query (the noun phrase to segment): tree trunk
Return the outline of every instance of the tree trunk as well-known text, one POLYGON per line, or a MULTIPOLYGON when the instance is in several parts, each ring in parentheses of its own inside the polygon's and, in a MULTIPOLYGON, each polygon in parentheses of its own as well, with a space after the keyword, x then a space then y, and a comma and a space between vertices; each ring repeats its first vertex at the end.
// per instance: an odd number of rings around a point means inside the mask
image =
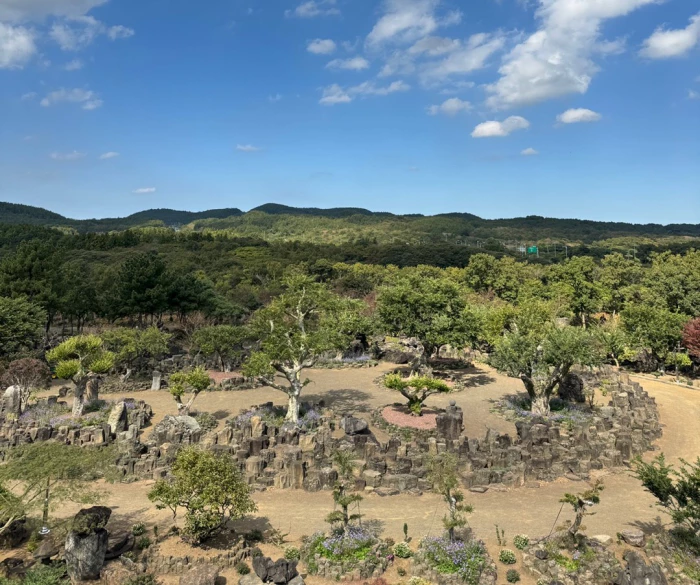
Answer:
POLYGON ((531 410, 533 414, 543 415, 545 416, 550 413, 549 396, 545 394, 532 397, 531 402, 531 410))
POLYGON ((86 386, 86 402, 91 402, 95 401, 99 399, 99 378, 95 376, 91 376, 88 380, 86 386))
POLYGON ((300 390, 296 391, 292 388, 288 393, 288 409, 284 420, 297 424, 299 420, 299 398, 300 390))
POLYGON ((129 367, 127 367, 125 374, 123 374, 121 378, 121 382, 127 382, 130 377, 132 373, 132 369, 129 367))
POLYGON ((584 510, 582 508, 580 511, 576 511, 576 516, 573 524, 569 527, 568 531, 571 536, 576 536, 576 535, 580 528, 582 523, 584 514, 584 510))
POLYGON ((88 381, 87 378, 82 378, 74 382, 75 384, 74 395, 74 399, 72 413, 73 417, 78 417, 82 416, 83 411, 85 403, 85 392, 86 386, 88 381))

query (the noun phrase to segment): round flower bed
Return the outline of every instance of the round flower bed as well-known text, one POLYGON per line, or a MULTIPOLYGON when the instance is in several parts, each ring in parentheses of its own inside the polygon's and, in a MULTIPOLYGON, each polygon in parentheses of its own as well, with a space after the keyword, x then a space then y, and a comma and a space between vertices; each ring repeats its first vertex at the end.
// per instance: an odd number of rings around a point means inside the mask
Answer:
POLYGON ((414 573, 440 585, 456 585, 460 583, 466 583, 470 585, 479 585, 494 584, 496 579, 496 572, 495 567, 488 554, 483 542, 475 540, 463 541, 458 540, 452 541, 444 535, 443 537, 428 537, 422 540, 415 556, 414 573))
POLYGON ((437 411, 426 408, 423 409, 422 415, 418 417, 411 414, 406 406, 390 405, 384 408, 381 413, 383 418, 388 424, 399 427, 421 430, 432 430, 436 428, 437 411))
POLYGON ((352 527, 345 533, 339 532, 329 535, 322 533, 317 533, 305 539, 301 552, 301 559, 305 563, 309 573, 327 578, 339 579, 347 574, 359 579, 366 579, 379 576, 387 569, 391 552, 390 546, 367 530, 359 527, 352 527))

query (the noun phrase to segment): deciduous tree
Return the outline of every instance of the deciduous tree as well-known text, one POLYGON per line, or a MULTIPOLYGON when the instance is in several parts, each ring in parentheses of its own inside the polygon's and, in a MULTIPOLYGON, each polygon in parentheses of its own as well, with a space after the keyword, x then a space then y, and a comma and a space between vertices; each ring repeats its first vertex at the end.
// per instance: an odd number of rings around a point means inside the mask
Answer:
POLYGON ((219 365, 222 371, 230 371, 232 363, 235 359, 240 359, 243 354, 243 342, 247 339, 248 333, 245 328, 238 326, 222 325, 205 327, 199 329, 193 334, 192 339, 193 348, 201 353, 206 357, 216 357, 219 365))
POLYGON ((14 386, 20 389, 20 414, 25 411, 30 399, 32 392, 43 389, 49 388, 51 384, 51 372, 47 365, 42 361, 31 358, 26 358, 12 361, 2 375, 2 383, 4 387, 14 386))
POLYGON ((207 390, 211 386, 212 381, 203 366, 199 366, 187 372, 178 372, 171 375, 169 381, 169 389, 177 404, 178 408, 178 413, 182 415, 189 415, 190 410, 194 401, 200 392, 207 390), (182 402, 183 397, 187 392, 191 392, 191 396, 187 403, 182 402))

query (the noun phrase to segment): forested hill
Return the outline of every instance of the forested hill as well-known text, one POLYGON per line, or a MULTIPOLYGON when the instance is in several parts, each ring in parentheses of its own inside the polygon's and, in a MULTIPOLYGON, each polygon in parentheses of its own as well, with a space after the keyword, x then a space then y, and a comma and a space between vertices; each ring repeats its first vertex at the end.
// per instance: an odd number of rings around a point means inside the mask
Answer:
POLYGON ((192 212, 167 209, 151 209, 120 218, 74 220, 41 208, 9 203, 0 203, 0 223, 69 228, 82 233, 116 231, 144 227, 176 227, 186 231, 204 231, 238 237, 255 237, 270 240, 294 240, 330 244, 364 241, 412 244, 445 242, 468 245, 488 245, 488 240, 541 243, 548 241, 588 244, 612 239, 633 241, 700 238, 700 224, 646 225, 573 219, 561 219, 530 216, 522 218, 487 220, 468 213, 449 213, 432 216, 414 215, 397 215, 358 208, 297 208, 276 204, 266 204, 246 212, 233 208, 192 212))

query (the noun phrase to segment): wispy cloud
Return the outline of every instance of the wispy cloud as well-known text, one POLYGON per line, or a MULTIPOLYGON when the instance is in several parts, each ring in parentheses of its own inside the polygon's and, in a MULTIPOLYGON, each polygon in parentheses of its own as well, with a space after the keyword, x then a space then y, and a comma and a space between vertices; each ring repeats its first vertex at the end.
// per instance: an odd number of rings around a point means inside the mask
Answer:
POLYGON ((142 187, 144 188, 139 188, 134 190, 133 193, 136 194, 148 194, 156 192, 158 190, 154 187, 142 187))
POLYGON ((87 47, 95 41, 99 36, 104 35, 112 40, 125 39, 134 35, 135 31, 127 27, 120 25, 110 27, 91 16, 84 15, 66 18, 53 24, 48 36, 64 51, 78 51, 87 47))
POLYGON ((427 113, 430 115, 444 114, 449 116, 453 116, 459 113, 471 110, 472 106, 470 102, 462 100, 456 97, 448 99, 439 105, 432 105, 427 108, 427 113))
POLYGON ((13 26, 0 22, 0 69, 21 69, 34 55, 37 51, 35 40, 35 33, 31 30, 27 28, 19 26, 13 26))
POLYGON ((694 47, 700 43, 700 12, 691 18, 687 27, 683 29, 669 30, 670 29, 659 28, 648 38, 644 42, 643 48, 640 52, 641 55, 652 59, 663 59, 683 56, 689 53, 694 47))
POLYGON ((63 68, 67 71, 74 71, 82 69, 84 67, 84 63, 79 59, 75 59, 65 64, 63 68))
POLYGON ((307 51, 313 54, 326 55, 332 54, 336 50, 337 46, 333 40, 329 39, 322 39, 318 38, 309 42, 307 45, 307 51))
POLYGON ((244 152, 256 152, 262 150, 262 148, 251 144, 241 145, 243 144, 239 144, 236 146, 236 150, 244 152))
POLYGON ((386 96, 398 92, 403 92, 409 90, 411 86, 403 81, 399 80, 384 86, 378 85, 372 81, 367 81, 355 86, 346 89, 336 84, 323 88, 322 92, 322 96, 319 103, 328 106, 344 103, 350 103, 355 97, 362 96, 386 96))
POLYGON ((330 16, 339 15, 340 11, 336 6, 336 0, 308 0, 300 4, 293 10, 285 10, 285 16, 289 17, 308 18, 312 18, 322 16, 330 16))
POLYGON ((119 157, 121 153, 115 152, 107 152, 99 156, 100 160, 107 160, 119 157))
POLYGON ((86 157, 86 153, 77 151, 65 153, 54 152, 49 155, 51 159, 59 161, 73 161, 81 159, 86 157))
POLYGON ((524 156, 535 156, 539 154, 539 153, 540 152, 535 149, 530 147, 525 149, 521 151, 521 155, 524 156))
POLYGON ((581 108, 576 109, 570 109, 557 116, 557 121, 562 124, 583 123, 597 122, 602 119, 602 115, 589 109, 581 108))
POLYGON ((42 107, 48 107, 60 103, 75 103, 82 104, 82 108, 86 110, 93 110, 102 106, 103 102, 95 92, 79 88, 71 89, 62 88, 50 93, 40 101, 42 107))
POLYGON ((359 71, 369 68, 371 64, 363 57, 357 56, 346 59, 335 59, 329 62, 326 66, 326 68, 333 69, 337 69, 359 71))

